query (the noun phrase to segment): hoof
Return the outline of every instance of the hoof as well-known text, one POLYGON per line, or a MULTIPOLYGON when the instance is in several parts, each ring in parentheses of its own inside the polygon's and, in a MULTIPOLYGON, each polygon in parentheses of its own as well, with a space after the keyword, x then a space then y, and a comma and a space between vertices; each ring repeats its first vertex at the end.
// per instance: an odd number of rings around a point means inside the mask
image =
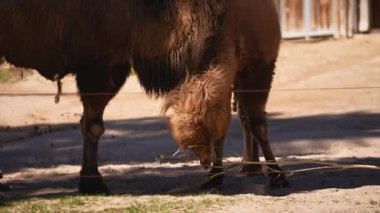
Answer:
POLYGON ((240 171, 241 174, 244 174, 248 176, 256 176, 261 175, 263 174, 262 169, 260 165, 244 165, 240 171))
POLYGON ((0 182, 0 192, 9 192, 11 189, 11 187, 7 185, 1 184, 0 182))
POLYGON ((81 194, 90 195, 110 195, 110 191, 104 182, 101 176, 97 177, 91 178, 86 178, 82 177, 80 178, 79 187, 79 191, 81 194))
POLYGON ((283 174, 278 174, 275 176, 271 177, 270 184, 270 188, 276 189, 280 188, 284 188, 289 187, 289 182, 287 180, 285 175, 283 174))
POLYGON ((222 188, 223 186, 223 182, 224 176, 223 174, 212 177, 208 177, 211 178, 206 181, 208 182, 203 183, 200 188, 201 191, 209 192, 213 192, 218 190, 222 188))

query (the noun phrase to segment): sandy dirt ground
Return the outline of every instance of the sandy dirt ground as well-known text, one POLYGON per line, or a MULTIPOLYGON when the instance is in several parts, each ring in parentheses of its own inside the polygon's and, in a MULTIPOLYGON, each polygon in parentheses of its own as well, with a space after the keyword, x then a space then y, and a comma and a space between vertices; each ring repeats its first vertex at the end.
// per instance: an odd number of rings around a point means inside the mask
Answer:
MULTIPOLYGON (((380 166, 380 34, 358 36, 354 39, 317 41, 307 43, 295 41, 283 43, 271 96, 268 105, 270 130, 269 135, 274 153, 287 171, 321 166, 310 161, 320 161, 345 165, 362 164, 380 166)), ((54 95, 29 96, 17 95, 12 96, 0 95, 0 169, 4 171, 5 178, 1 181, 14 187, 11 192, 0 193, 0 199, 14 200, 33 197, 72 194, 76 192, 81 160, 82 140, 78 123, 82 111, 79 99, 76 95, 62 96, 59 104, 54 104, 54 95)), ((112 192, 116 194, 141 195, 198 195, 197 186, 207 175, 195 161, 157 161, 162 156, 167 156, 176 151, 176 147, 168 131, 165 117, 160 115, 161 101, 148 98, 141 89, 136 78, 132 76, 120 93, 109 105, 104 116, 107 131, 101 139, 99 156, 101 171, 112 192)), ((267 178, 262 176, 246 177, 239 174, 237 168, 227 170, 224 188, 219 191, 220 195, 234 196, 242 201, 212 211, 217 212, 235 212, 245 210, 256 212, 380 212, 380 171, 368 169, 328 170, 318 170, 289 174, 290 187, 281 189, 269 189, 267 178)), ((0 94, 37 94, 56 93, 56 85, 35 74, 16 82, 0 84, 0 94)), ((226 165, 240 161, 243 150, 242 133, 238 118, 234 116, 225 145, 226 165)), ((76 92, 74 77, 66 77, 63 83, 63 93, 76 92)))

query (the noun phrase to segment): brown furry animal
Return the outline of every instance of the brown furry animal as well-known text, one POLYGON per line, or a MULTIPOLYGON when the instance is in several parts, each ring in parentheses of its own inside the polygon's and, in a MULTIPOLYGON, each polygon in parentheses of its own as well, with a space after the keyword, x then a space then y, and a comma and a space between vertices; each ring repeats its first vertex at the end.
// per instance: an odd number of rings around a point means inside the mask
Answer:
POLYGON ((163 109, 165 111, 172 107, 174 112, 169 118, 169 124, 171 132, 179 147, 183 149, 190 148, 199 158, 202 165, 208 167, 213 161, 213 166, 209 176, 214 177, 213 181, 201 185, 205 189, 217 187, 222 183, 223 176, 222 171, 223 143, 229 124, 231 116, 230 111, 232 86, 236 89, 235 99, 244 132, 245 147, 244 160, 247 164, 242 169, 242 173, 253 174, 261 171, 261 166, 256 163, 259 162, 258 147, 259 143, 267 161, 274 163, 269 165, 271 170, 272 186, 286 186, 287 182, 281 168, 276 163, 267 138, 267 128, 265 107, 270 89, 280 42, 280 32, 276 12, 272 1, 236 1, 229 5, 224 24, 222 28, 223 37, 218 54, 213 60, 211 66, 204 73, 190 77, 167 96, 163 109), (244 26, 238 25, 244 22, 244 26))
POLYGON ((103 114, 107 105, 123 85, 130 73, 132 64, 141 84, 148 94, 158 97, 164 95, 183 81, 187 73, 198 73, 203 71, 209 64, 215 54, 216 44, 221 34, 219 30, 226 10, 226 0, 71 0, 54 1, 49 0, 0 0, 0 56, 4 56, 6 60, 17 66, 36 69, 42 75, 51 80, 59 80, 69 73, 75 74, 83 106, 83 115, 81 122, 84 144, 82 167, 80 174, 79 190, 84 193, 109 193, 98 170, 98 161, 97 154, 99 140, 104 131, 103 114))
MULTIPOLYGON (((83 115, 81 122, 84 144, 82 166, 80 173, 79 191, 86 193, 109 193, 98 170, 98 160, 97 156, 99 140, 104 131, 103 114, 108 103, 116 94, 125 82, 133 67, 141 84, 147 93, 157 97, 165 95, 185 80, 187 74, 190 76, 207 72, 212 67, 217 67, 235 79, 228 79, 227 85, 235 84, 242 89, 268 88, 272 78, 272 73, 278 50, 280 35, 277 17, 273 2, 269 0, 111 0, 0 0, 0 55, 14 65, 38 70, 40 74, 51 80, 59 80, 69 73, 75 74, 83 106, 83 115)), ((258 138, 267 160, 274 161, 266 136, 264 109, 267 94, 256 96, 249 94, 242 94, 238 98, 244 112, 247 116, 247 131, 258 138)), ((256 160, 255 156, 246 151, 245 160, 256 160)), ((248 143, 255 144, 255 140, 248 143)))

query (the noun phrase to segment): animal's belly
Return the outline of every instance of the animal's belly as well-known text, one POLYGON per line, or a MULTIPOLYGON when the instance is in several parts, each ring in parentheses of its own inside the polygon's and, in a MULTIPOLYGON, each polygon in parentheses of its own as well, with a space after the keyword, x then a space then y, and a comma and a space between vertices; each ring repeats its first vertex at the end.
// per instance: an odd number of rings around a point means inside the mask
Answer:
POLYGON ((40 74, 49 79, 54 81, 55 76, 64 71, 63 65, 64 66, 61 58, 58 54, 53 51, 37 51, 32 49, 24 48, 15 48, 17 47, 10 49, 6 52, 4 52, 4 56, 6 60, 17 67, 21 67, 33 69, 37 70, 40 74))

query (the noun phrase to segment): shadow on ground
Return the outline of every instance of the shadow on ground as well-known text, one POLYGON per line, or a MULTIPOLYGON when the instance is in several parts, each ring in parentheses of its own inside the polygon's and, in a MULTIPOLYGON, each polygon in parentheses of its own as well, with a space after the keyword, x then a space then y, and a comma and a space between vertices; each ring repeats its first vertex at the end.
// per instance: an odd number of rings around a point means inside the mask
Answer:
MULTIPOLYGON (((306 155, 326 153, 329 149, 331 140, 336 140, 335 144, 362 146, 369 146, 368 139, 380 141, 380 117, 378 113, 355 112, 346 114, 332 115, 320 115, 290 118, 280 118, 275 115, 270 116, 270 136, 272 145, 277 156, 306 155)), ((164 118, 143 118, 139 119, 106 122, 107 131, 102 140, 99 154, 102 164, 122 165, 126 164, 137 165, 143 163, 154 163, 157 156, 173 153, 176 148, 166 128, 166 122, 164 118)), ((18 172, 26 168, 48 168, 61 165, 80 165, 81 159, 81 135, 75 124, 52 126, 46 134, 32 135, 21 140, 0 143, 0 167, 5 173, 18 172)), ((330 188, 354 188, 371 185, 380 185, 380 171, 361 169, 363 170, 346 170, 323 172, 310 172, 302 174, 295 174, 289 177, 291 185, 289 188, 273 190, 268 188, 268 178, 261 176, 247 178, 229 170, 225 181, 225 186, 219 193, 224 194, 242 194, 249 193, 280 196, 298 192, 330 188)), ((105 179, 111 190, 117 194, 147 195, 152 194, 169 194, 178 195, 199 193, 198 186, 205 178, 206 174, 199 166, 188 166, 175 168, 157 167, 144 168, 144 166, 115 173, 106 173, 105 179)), ((13 192, 0 194, 0 198, 13 199, 19 199, 26 196, 49 196, 71 194, 76 192, 77 175, 58 175, 46 178, 37 176, 27 179, 6 181, 14 187, 13 192)), ((227 140, 225 153, 227 157, 240 156, 242 152, 242 135, 238 119, 234 116, 227 140)), ((354 158, 348 157, 333 160, 338 163, 380 165, 380 158, 354 158)), ((312 165, 299 164, 292 167, 284 167, 287 170, 307 168, 312 165)), ((34 126, 24 126, 21 130, 31 129, 35 132, 34 126)), ((10 129, 0 127, 2 135, 10 129)))

